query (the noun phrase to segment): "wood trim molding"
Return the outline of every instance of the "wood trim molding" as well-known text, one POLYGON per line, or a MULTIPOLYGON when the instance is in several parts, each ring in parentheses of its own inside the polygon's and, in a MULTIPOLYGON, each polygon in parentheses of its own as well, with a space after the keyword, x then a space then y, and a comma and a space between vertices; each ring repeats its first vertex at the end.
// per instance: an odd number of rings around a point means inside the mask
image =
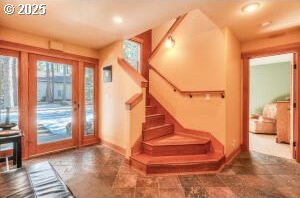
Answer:
POLYGON ((296 144, 296 147, 293 153, 297 162, 300 163, 300 128, 299 124, 300 114, 300 106, 299 108, 300 102, 300 93, 299 89, 300 75, 300 71, 299 67, 300 63, 300 48, 296 51, 294 55, 294 59, 296 66, 296 73, 294 83, 294 96, 296 104, 296 106, 294 114, 294 140, 296 144))
POLYGON ((242 124, 242 129, 243 133, 242 138, 242 150, 244 151, 248 151, 249 149, 249 59, 250 58, 247 57, 243 58, 243 63, 242 74, 243 72, 242 81, 242 124))
POLYGON ((126 149, 119 146, 108 141, 101 139, 101 143, 105 146, 106 146, 115 151, 124 156, 126 155, 126 149))
POLYGON ((83 62, 79 62, 79 70, 78 74, 79 78, 79 87, 80 91, 79 92, 83 94, 79 94, 79 102, 80 106, 79 111, 79 118, 81 118, 79 121, 79 132, 80 130, 79 139, 79 147, 90 144, 93 144, 99 142, 99 136, 98 129, 99 129, 98 125, 99 111, 98 112, 99 106, 99 99, 98 101, 99 96, 99 92, 98 88, 99 84, 99 68, 95 64, 83 62), (85 136, 84 134, 84 130, 85 98, 85 69, 88 68, 93 69, 94 73, 94 133, 93 135, 85 136))
POLYGON ((23 148, 23 152, 22 154, 23 158, 28 159, 29 155, 29 146, 28 148, 29 140, 29 118, 28 114, 29 104, 29 96, 28 98, 29 92, 29 72, 28 67, 29 69, 29 64, 28 53, 26 52, 21 52, 20 54, 19 65, 20 63, 19 70, 19 90, 19 94, 18 98, 19 102, 19 111, 20 119, 19 124, 24 136, 23 137, 23 142, 22 146, 23 148))
POLYGON ((228 156, 228 157, 225 158, 225 163, 229 163, 237 156, 238 156, 241 151, 242 150, 241 145, 239 146, 231 152, 228 156))
POLYGON ((150 61, 157 53, 162 46, 164 42, 165 42, 167 38, 173 34, 177 28, 181 23, 187 15, 187 13, 182 15, 178 17, 177 17, 175 21, 170 28, 162 38, 152 52, 148 61, 149 63, 150 61))
POLYGON ((120 65, 122 69, 123 68, 126 73, 136 82, 139 86, 143 88, 144 86, 144 88, 148 87, 148 82, 142 75, 132 68, 128 62, 124 59, 119 57, 117 60, 119 65, 120 65))
POLYGON ((242 79, 242 84, 243 88, 242 95, 242 106, 243 110, 242 115, 242 129, 243 141, 241 147, 243 151, 249 151, 249 60, 252 58, 282 54, 287 53, 295 53, 296 65, 297 65, 296 70, 296 76, 294 82, 295 90, 294 92, 296 105, 294 121, 294 133, 296 144, 296 150, 295 157, 297 162, 300 162, 300 135, 299 118, 299 114, 300 110, 299 106, 300 102, 299 82, 300 71, 299 67, 300 53, 300 43, 298 42, 296 43, 266 48, 250 52, 246 52, 242 54, 243 63, 242 74, 243 74, 242 79))
POLYGON ((131 149, 131 156, 135 155, 139 153, 141 153, 141 152, 143 148, 143 136, 141 133, 140 135, 137 139, 135 143, 133 145, 131 149))
POLYGON ((169 80, 158 71, 157 69, 150 65, 150 69, 153 71, 169 84, 174 90, 175 92, 179 92, 180 94, 190 96, 188 97, 193 97, 195 95, 203 95, 207 94, 214 95, 218 95, 222 97, 220 98, 225 98, 225 91, 223 90, 195 90, 191 91, 187 90, 182 90, 172 82, 169 80))
POLYGON ((242 57, 243 59, 246 58, 251 59, 249 58, 254 58, 266 56, 270 56, 279 54, 288 53, 292 53, 296 51, 296 50, 300 50, 300 42, 296 42, 296 43, 289 44, 272 47, 264 48, 257 50, 256 50, 245 52, 242 53, 242 57))
POLYGON ((129 110, 132 110, 136 105, 142 101, 143 97, 143 93, 140 93, 136 94, 133 96, 125 103, 129 110))
POLYGON ((73 150, 71 149, 76 149, 76 146, 70 146, 72 147, 68 147, 61 149, 59 149, 47 152, 35 154, 34 155, 30 155, 27 159, 32 159, 46 155, 58 153, 64 151, 73 150))
POLYGON ((143 44, 144 42, 144 40, 136 36, 137 37, 134 37, 128 40, 130 40, 136 42, 140 44, 143 44))
POLYGON ((71 60, 80 61, 91 63, 93 63, 99 65, 99 60, 95 58, 87 57, 64 52, 56 50, 48 49, 37 47, 27 45, 23 44, 0 40, 0 48, 7 49, 5 50, 10 50, 21 51, 33 54, 48 56, 59 58, 67 59, 71 60))

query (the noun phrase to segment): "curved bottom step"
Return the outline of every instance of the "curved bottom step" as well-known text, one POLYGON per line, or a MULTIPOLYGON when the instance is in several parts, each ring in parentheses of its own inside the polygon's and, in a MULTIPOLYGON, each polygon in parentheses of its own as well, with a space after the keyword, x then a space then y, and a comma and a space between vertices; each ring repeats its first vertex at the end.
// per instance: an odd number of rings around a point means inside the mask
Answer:
POLYGON ((171 156, 153 157, 144 153, 142 153, 131 157, 131 165, 136 168, 147 174, 171 173, 197 172, 201 172, 216 171, 221 167, 225 160, 224 154, 215 153, 211 153, 200 155, 195 155, 175 156, 171 156))
POLYGON ((171 156, 192 155, 198 155, 208 153, 210 149, 210 140, 202 138, 197 138, 174 134, 175 135, 165 136, 147 141, 143 143, 144 152, 152 156, 171 156))

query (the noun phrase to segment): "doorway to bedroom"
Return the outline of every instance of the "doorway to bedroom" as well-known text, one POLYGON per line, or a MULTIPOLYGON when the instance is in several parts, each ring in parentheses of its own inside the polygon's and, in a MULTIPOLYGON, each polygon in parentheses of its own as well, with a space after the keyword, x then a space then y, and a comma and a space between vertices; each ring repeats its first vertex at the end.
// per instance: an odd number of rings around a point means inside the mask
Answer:
POLYGON ((294 74, 293 69, 294 61, 293 53, 285 54, 255 58, 249 60, 249 142, 249 149, 253 151, 284 158, 293 159, 293 154, 292 150, 293 148, 293 101, 293 78, 294 74))

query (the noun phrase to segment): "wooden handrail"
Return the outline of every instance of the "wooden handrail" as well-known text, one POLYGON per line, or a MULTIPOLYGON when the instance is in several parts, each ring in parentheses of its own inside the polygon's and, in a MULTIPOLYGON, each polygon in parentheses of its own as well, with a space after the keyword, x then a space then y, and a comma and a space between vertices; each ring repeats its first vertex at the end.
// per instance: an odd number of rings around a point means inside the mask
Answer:
POLYGON ((133 96, 125 103, 129 110, 132 110, 141 100, 142 102, 143 97, 143 93, 140 93, 136 94, 133 96))
POLYGON ((150 65, 150 69, 153 71, 163 79, 171 86, 172 86, 174 91, 180 93, 180 94, 189 96, 191 99, 193 96, 194 95, 207 95, 205 94, 214 95, 218 95, 222 97, 220 98, 225 98, 225 91, 223 90, 201 90, 197 91, 197 90, 190 91, 182 90, 173 83, 160 73, 157 69, 150 65))
POLYGON ((180 24, 187 15, 187 13, 182 15, 178 17, 177 17, 175 21, 170 28, 162 38, 155 48, 154 49, 151 54, 148 60, 149 63, 150 61, 156 54, 166 40, 169 36, 171 36, 180 24))
MULTIPOLYGON (((171 87, 172 86, 174 91, 178 91, 179 93, 183 95, 188 95, 191 99, 193 96, 194 95, 207 95, 205 94, 214 95, 219 95, 222 97, 220 98, 225 98, 225 91, 223 90, 213 90, 189 91, 182 90, 164 76, 155 68, 149 64, 149 68, 152 70, 168 83, 171 87)), ((152 52, 150 58, 148 59, 148 63, 150 63, 151 59, 156 55, 158 51, 169 36, 171 36, 187 15, 187 13, 178 17, 177 17, 175 21, 166 33, 162 38, 158 44, 152 52)))
POLYGON ((123 68, 125 72, 127 72, 128 75, 132 77, 132 78, 139 86, 144 87, 148 87, 148 81, 139 73, 135 70, 134 69, 125 59, 119 57, 117 60, 119 65, 120 65, 122 69, 123 68))
MULTIPOLYGON (((148 85, 148 81, 129 64, 125 59, 118 57, 117 61, 121 68, 125 69, 124 70, 141 88, 146 88, 148 85)), ((128 100, 125 103, 129 110, 132 110, 143 98, 143 91, 142 93, 138 93, 134 95, 128 100)))

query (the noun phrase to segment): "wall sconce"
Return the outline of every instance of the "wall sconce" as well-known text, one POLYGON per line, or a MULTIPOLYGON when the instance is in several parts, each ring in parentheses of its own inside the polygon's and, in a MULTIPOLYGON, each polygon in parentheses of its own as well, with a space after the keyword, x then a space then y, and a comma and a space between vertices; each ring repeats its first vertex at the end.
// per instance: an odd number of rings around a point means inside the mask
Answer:
POLYGON ((175 41, 173 37, 171 36, 169 36, 165 43, 165 47, 169 49, 173 48, 175 44, 175 41))

